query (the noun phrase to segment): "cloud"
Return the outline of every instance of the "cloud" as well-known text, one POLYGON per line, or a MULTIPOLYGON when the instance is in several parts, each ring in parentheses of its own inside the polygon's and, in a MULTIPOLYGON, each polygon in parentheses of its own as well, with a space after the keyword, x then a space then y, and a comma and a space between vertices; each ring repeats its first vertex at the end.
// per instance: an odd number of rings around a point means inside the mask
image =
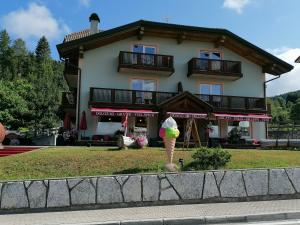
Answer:
MULTIPOLYGON (((300 79, 300 64, 294 62, 300 55, 300 48, 293 48, 284 47, 275 49, 271 50, 268 50, 269 52, 274 54, 279 58, 294 66, 294 69, 291 71, 282 75, 279 79, 272 81, 271 82, 267 84, 267 95, 270 96, 278 95, 287 92, 300 90, 300 85, 299 87, 300 79)), ((269 75, 268 74, 267 79, 274 78, 274 76, 269 75)))
POLYGON ((250 3, 250 0, 224 0, 223 7, 233 10, 234 10, 238 13, 241 14, 243 10, 244 7, 250 3))
POLYGON ((80 5, 82 5, 88 8, 89 6, 90 8, 91 0, 79 0, 80 5))
POLYGON ((44 35, 50 40, 55 40, 60 38, 64 33, 69 33, 70 29, 66 24, 59 20, 55 19, 50 11, 46 6, 35 3, 30 3, 27 8, 21 8, 11 12, 1 18, 2 20, 2 27, 8 31, 11 34, 19 38, 22 38, 26 40, 33 38, 39 38, 44 35))

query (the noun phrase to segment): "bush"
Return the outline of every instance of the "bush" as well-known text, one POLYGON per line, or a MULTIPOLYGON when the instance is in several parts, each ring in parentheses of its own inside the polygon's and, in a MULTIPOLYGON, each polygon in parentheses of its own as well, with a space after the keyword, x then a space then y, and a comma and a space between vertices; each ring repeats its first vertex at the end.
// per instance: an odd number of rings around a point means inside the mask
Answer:
POLYGON ((221 167, 224 167, 231 159, 231 154, 227 151, 223 149, 219 148, 212 148, 202 147, 198 149, 197 149, 195 153, 191 156, 194 160, 190 165, 189 167, 195 169, 200 170, 213 169, 217 169, 221 167))

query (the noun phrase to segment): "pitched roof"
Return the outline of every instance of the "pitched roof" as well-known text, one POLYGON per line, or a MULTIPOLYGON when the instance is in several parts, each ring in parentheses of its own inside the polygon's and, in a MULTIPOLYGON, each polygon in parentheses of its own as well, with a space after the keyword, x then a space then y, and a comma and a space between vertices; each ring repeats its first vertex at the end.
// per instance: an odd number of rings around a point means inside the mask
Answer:
POLYGON ((78 32, 74 32, 67 35, 65 37, 63 42, 66 43, 64 42, 69 42, 75 40, 83 38, 91 35, 90 29, 86 29, 78 32))
POLYGON ((263 72, 275 75, 280 75, 293 69, 293 66, 280 59, 260 48, 231 32, 225 29, 213 28, 209 28, 181 25, 140 20, 135 22, 104 31, 93 34, 87 32, 83 32, 82 37, 80 32, 66 36, 65 41, 57 46, 58 51, 61 57, 77 57, 79 47, 82 46, 85 51, 103 46, 119 40, 121 40, 135 35, 139 37, 146 35, 156 36, 177 39, 177 42, 180 37, 183 41, 188 40, 211 42, 213 42, 219 45, 223 45, 227 48, 239 54, 258 65, 262 66, 263 72))
POLYGON ((178 109, 181 112, 185 112, 186 110, 189 112, 211 112, 213 111, 213 107, 208 103, 204 101, 187 91, 184 91, 162 102, 157 106, 162 109, 174 110, 175 108, 175 113, 178 109))

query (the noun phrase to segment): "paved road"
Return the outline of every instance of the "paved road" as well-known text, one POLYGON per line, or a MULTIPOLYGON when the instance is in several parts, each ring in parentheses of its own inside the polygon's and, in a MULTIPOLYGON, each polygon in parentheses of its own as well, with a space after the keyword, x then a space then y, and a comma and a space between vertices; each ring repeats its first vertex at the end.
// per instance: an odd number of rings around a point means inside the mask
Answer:
POLYGON ((252 202, 228 203, 198 204, 180 205, 164 206, 142 207, 115 209, 86 210, 78 211, 52 212, 23 214, 16 214, 0 215, 0 225, 46 225, 79 224, 87 224, 92 223, 97 224, 101 224, 101 222, 116 221, 125 221, 132 220, 136 221, 157 219, 162 221, 164 219, 172 219, 179 220, 183 218, 201 218, 211 223, 214 223, 213 219, 228 218, 241 218, 244 220, 238 220, 235 222, 242 222, 259 220, 262 215, 266 216, 268 220, 300 219, 300 199, 288 200, 268 201, 252 202))

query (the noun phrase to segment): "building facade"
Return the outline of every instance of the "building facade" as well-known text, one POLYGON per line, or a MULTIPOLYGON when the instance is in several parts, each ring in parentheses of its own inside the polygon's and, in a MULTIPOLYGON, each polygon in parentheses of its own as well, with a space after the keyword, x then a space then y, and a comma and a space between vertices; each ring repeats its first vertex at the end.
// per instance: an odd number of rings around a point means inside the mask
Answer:
POLYGON ((143 131, 149 139, 158 140, 158 130, 163 119, 170 115, 176 119, 183 136, 187 119, 194 118, 202 141, 205 137, 208 126, 210 131, 209 136, 215 138, 226 138, 230 130, 237 126, 242 128, 243 138, 260 139, 266 138, 266 122, 271 118, 267 115, 266 96, 266 73, 278 76, 291 70, 292 66, 226 30, 186 26, 146 21, 142 20, 106 31, 99 31, 97 23, 101 21, 95 13, 90 16, 91 28, 84 31, 67 35, 63 43, 57 46, 61 58, 66 62, 65 71, 65 77, 70 88, 70 93, 63 93, 63 104, 65 112, 71 116, 78 130, 82 112, 85 111, 87 116, 87 129, 83 134, 89 138, 107 136, 112 137, 124 124, 125 117, 129 133, 143 131))

